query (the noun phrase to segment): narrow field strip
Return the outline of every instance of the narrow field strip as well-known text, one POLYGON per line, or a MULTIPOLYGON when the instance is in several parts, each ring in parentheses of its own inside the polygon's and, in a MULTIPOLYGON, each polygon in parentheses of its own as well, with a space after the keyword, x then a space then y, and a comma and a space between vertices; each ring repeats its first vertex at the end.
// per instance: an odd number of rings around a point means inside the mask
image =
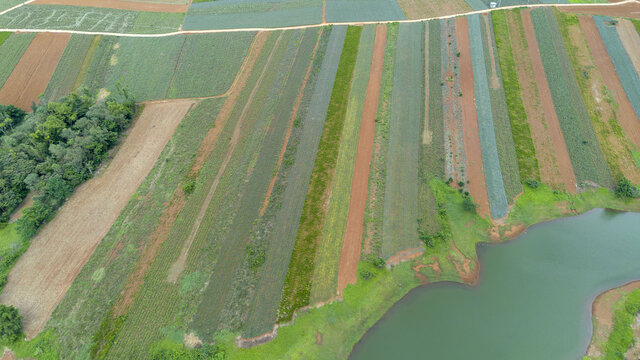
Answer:
POLYGON ((424 71, 428 73, 429 83, 425 83, 425 88, 429 92, 424 96, 428 99, 429 107, 425 109, 425 116, 428 116, 428 121, 423 132, 422 141, 426 146, 426 151, 428 155, 426 161, 427 173, 432 177, 441 178, 445 178, 445 146, 443 102, 443 92, 442 85, 444 77, 442 70, 442 56, 443 50, 442 37, 442 27, 443 21, 428 21, 425 26, 429 28, 428 35, 428 41, 429 51, 428 66, 424 71))
POLYGON ((577 193, 577 181, 566 143, 562 131, 551 93, 549 83, 546 76, 534 28, 529 10, 521 11, 521 17, 528 49, 529 58, 531 62, 537 90, 541 103, 545 118, 544 127, 537 126, 537 128, 544 131, 552 146, 553 152, 557 161, 557 168, 561 176, 559 183, 563 185, 565 190, 570 193, 577 193))
POLYGON ((30 3, 36 5, 40 4, 45 5, 56 5, 79 6, 114 9, 125 10, 172 13, 185 13, 188 9, 188 4, 167 4, 135 1, 117 0, 101 0, 97 1, 77 0, 36 0, 30 3))
POLYGON ((464 142, 466 157, 466 172, 469 179, 472 179, 468 185, 470 194, 478 206, 477 210, 480 215, 486 217, 490 217, 491 213, 483 164, 482 150, 479 131, 477 110, 474 95, 474 81, 475 77, 472 62, 470 44, 470 31, 467 17, 461 17, 456 19, 456 28, 458 47, 460 54, 460 66, 461 90, 463 93, 463 118, 464 142))
POLYGON ((79 35, 72 35, 66 47, 48 84, 41 100, 45 102, 54 101, 66 95, 72 91, 74 87, 74 83, 83 63, 86 54, 92 44, 93 36, 79 35))
POLYGON ((30 111, 32 103, 39 103, 38 95, 43 93, 71 36, 68 34, 57 34, 39 33, 35 37, 10 75, 0 90, 0 103, 7 104, 12 104, 24 110, 30 111))
POLYGON ((11 33, 3 42, 0 46, 0 53, 4 55, 0 57, 0 88, 2 87, 22 57, 24 53, 31 43, 35 36, 35 34, 29 34, 11 33))
POLYGON ((636 72, 640 74, 640 35, 638 32, 638 30, 630 20, 626 19, 620 19, 617 27, 618 33, 625 49, 630 58, 633 65, 636 70, 636 72))
POLYGON ((580 25, 593 56, 598 69, 602 74, 605 85, 612 95, 615 101, 618 105, 617 118, 626 135, 627 135, 635 146, 640 146, 640 123, 628 96, 624 90, 613 63, 608 53, 594 21, 591 16, 579 16, 580 25))
POLYGON ((1 303, 17 305, 24 317, 23 330, 28 338, 32 338, 40 332, 51 314, 69 288, 71 284, 142 181, 150 171, 156 159, 193 102, 187 101, 173 104, 162 104, 146 107, 142 115, 135 122, 113 159, 102 173, 79 187, 68 201, 58 212, 55 218, 43 228, 31 242, 31 246, 14 267, 10 274, 8 282, 0 296, 1 303), (42 271, 32 271, 36 267, 42 271))
POLYGON ((469 17, 470 54, 472 61, 474 85, 478 120, 478 126, 482 152, 482 160, 486 181, 492 219, 498 219, 504 217, 508 209, 507 201, 500 164, 500 158, 496 142, 491 101, 482 39, 481 20, 479 15, 473 15, 469 17))
POLYGON ((362 27, 349 27, 346 36, 338 68, 324 127, 308 189, 302 214, 300 220, 296 240, 290 262, 279 308, 278 321, 289 321, 293 315, 294 310, 308 305, 311 293, 311 282, 315 265, 316 251, 326 215, 324 208, 326 202, 330 196, 329 192, 337 160, 341 134, 347 109, 347 102, 356 60, 362 27))
POLYGON ((311 304, 327 300, 336 295, 338 271, 340 260, 340 255, 349 209, 350 193, 357 150, 360 127, 367 87, 369 80, 375 35, 375 26, 367 25, 363 27, 350 90, 338 154, 330 191, 330 198, 327 208, 327 212, 316 254, 316 263, 312 280, 312 287, 310 299, 311 304))
POLYGON ((302 128, 299 142, 296 148, 293 163, 283 192, 281 205, 273 221, 273 227, 268 239, 268 245, 265 251, 265 261, 256 274, 256 288, 250 304, 246 322, 242 332, 243 338, 248 339, 257 337, 266 333, 270 335, 278 318, 278 310, 289 265, 297 234, 300 217, 302 213, 319 144, 323 132, 323 128, 347 31, 347 26, 338 26, 331 29, 326 48, 317 58, 320 62, 313 65, 320 67, 314 86, 307 87, 309 93, 305 94, 305 102, 309 103, 305 114, 302 118, 302 128))
POLYGON ((424 63, 424 24, 420 23, 400 24, 399 30, 395 63, 387 161, 383 219, 382 253, 385 258, 390 258, 400 251, 419 246, 417 227, 418 211, 418 172, 421 137, 420 129, 423 122, 423 88, 422 81, 424 77, 423 69, 424 63))
POLYGON ((362 115, 351 189, 351 194, 340 258, 337 280, 338 293, 345 289, 348 284, 355 284, 357 280, 357 267, 360 259, 365 211, 367 199, 369 172, 372 158, 375 129, 376 111, 377 113, 385 51, 386 35, 386 25, 377 25, 373 50, 373 54, 362 115))
POLYGON ((72 89, 77 89, 85 83, 90 66, 96 53, 102 37, 98 35, 93 37, 91 41, 90 45, 86 52, 83 60, 81 65, 72 85, 72 89))

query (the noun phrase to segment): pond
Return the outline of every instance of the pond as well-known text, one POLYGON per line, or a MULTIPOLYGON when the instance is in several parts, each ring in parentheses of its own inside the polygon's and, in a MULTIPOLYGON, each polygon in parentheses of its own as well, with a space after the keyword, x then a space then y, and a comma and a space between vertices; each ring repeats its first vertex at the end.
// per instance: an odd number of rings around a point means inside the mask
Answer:
POLYGON ((439 360, 456 359, 492 360, 509 359, 527 360, 580 359, 585 352, 592 334, 591 307, 594 297, 606 290, 640 278, 640 214, 616 212, 598 209, 579 216, 534 226, 516 240, 504 244, 479 246, 478 253, 481 265, 480 278, 478 286, 470 287, 455 283, 440 283, 416 288, 394 306, 355 346, 349 359, 435 359, 439 360))

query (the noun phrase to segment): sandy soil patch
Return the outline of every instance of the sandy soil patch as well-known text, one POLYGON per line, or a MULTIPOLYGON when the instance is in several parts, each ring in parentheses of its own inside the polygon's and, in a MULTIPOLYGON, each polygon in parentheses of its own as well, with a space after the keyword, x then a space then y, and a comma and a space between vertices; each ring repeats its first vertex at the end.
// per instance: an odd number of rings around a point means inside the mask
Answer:
POLYGON ((6 286, 0 297, 0 302, 17 306, 23 318, 23 329, 28 338, 32 338, 42 329, 50 315, 64 295, 75 278, 128 201, 152 167, 156 159, 193 102, 188 101, 146 106, 140 117, 135 121, 114 157, 104 171, 78 188, 52 221, 44 227, 33 240, 28 250, 19 260, 11 272, 6 286))
MULTIPOLYGON (((531 19, 529 10, 523 10, 521 13, 523 22, 533 71, 546 121, 543 126, 546 130, 547 135, 551 142, 551 149, 555 155, 561 177, 561 182, 568 193, 577 193, 576 179, 563 135, 555 109, 544 70, 536 37, 531 19)), ((532 124, 537 129, 541 129, 539 124, 532 124)))
POLYGON ((637 31, 633 23, 626 19, 620 19, 617 28, 619 36, 622 42, 624 47, 632 62, 636 71, 640 75, 640 36, 637 31))
POLYGON ((617 117, 620 124, 631 141, 636 145, 640 146, 640 126, 634 110, 625 92, 609 55, 593 19, 588 16, 579 16, 580 25, 599 71, 602 75, 604 83, 618 105, 617 117))
POLYGON ((385 50, 386 36, 386 25, 377 25, 370 74, 365 98, 353 175, 349 208, 339 264, 337 284, 338 292, 341 293, 348 284, 355 284, 357 280, 357 268, 361 252, 363 233, 364 218, 368 192, 369 173, 372 156, 375 131, 375 121, 377 112, 385 50))
POLYGON ((15 360, 16 358, 14 352, 7 348, 5 348, 1 358, 0 359, 1 360, 15 360))
POLYGON ((107 8, 125 10, 172 13, 185 13, 188 8, 188 4, 171 4, 149 3, 132 1, 116 0, 36 0, 31 4, 63 5, 88 7, 107 8))
POLYGON ((465 1, 461 0, 397 0, 398 3, 408 19, 418 19, 430 17, 456 14, 471 11, 470 6, 465 1))
POLYGON ((458 261, 451 255, 447 257, 449 261, 453 263, 462 281, 466 284, 471 285, 475 285, 479 278, 479 263, 477 259, 472 260, 464 256, 464 255, 456 246, 454 241, 452 241, 452 247, 457 254, 462 258, 462 262, 458 261), (471 269, 471 262, 474 261, 475 265, 473 269, 471 269))
POLYGON ((391 267, 410 260, 420 256, 424 253, 424 248, 412 248, 404 250, 398 252, 392 256, 386 261, 387 267, 391 267))
POLYGON ((455 19, 458 44, 458 49, 460 53, 460 71, 463 111, 464 144, 466 157, 466 173, 469 180, 469 192, 478 205, 478 213, 482 216, 490 218, 490 211, 485 177, 483 169, 482 154, 479 135, 478 121, 475 102, 473 72, 470 53, 470 44, 468 32, 468 23, 466 17, 460 17, 455 19))
POLYGON ((70 34, 47 33, 38 33, 33 40, 10 75, 0 91, 0 103, 7 104, 12 104, 27 111, 31 111, 32 102, 38 103, 38 96, 43 93, 71 36, 70 34))
POLYGON ((609 290, 597 296, 592 305, 592 316, 594 327, 592 337, 586 355, 591 356, 599 356, 605 351, 600 346, 606 342, 612 329, 613 323, 613 319, 615 311, 614 306, 619 299, 624 295, 640 287, 640 281, 634 281, 623 286, 609 290))
POLYGON ((602 15, 616 17, 621 17, 640 18, 640 3, 636 2, 631 3, 626 3, 615 6, 600 6, 584 5, 568 6, 558 7, 558 10, 564 12, 585 14, 592 15, 602 15))

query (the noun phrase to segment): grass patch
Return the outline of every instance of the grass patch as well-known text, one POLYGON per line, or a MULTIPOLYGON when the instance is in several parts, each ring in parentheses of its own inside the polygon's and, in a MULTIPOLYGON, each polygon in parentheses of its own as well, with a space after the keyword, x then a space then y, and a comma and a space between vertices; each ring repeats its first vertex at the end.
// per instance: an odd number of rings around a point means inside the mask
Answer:
POLYGON ((520 90, 515 60, 513 54, 506 19, 506 14, 504 10, 492 12, 492 22, 502 75, 513 139, 515 146, 521 180, 532 179, 540 180, 538 162, 520 90))
POLYGON ((327 197, 337 159, 341 137, 355 65, 362 28, 350 25, 347 32, 327 114, 302 213, 296 239, 283 289, 282 297, 279 308, 278 321, 289 321, 292 317, 295 309, 308 305, 310 297, 311 283, 315 262, 316 251, 326 214, 323 208, 327 197))
POLYGON ((0 45, 2 45, 7 38, 13 33, 9 32, 0 32, 0 45))
POLYGON ((87 75, 89 71, 90 65, 97 51, 100 42, 103 36, 100 35, 96 35, 92 39, 88 49, 81 65, 80 70, 73 84, 72 89, 76 89, 80 87, 86 81, 87 75))

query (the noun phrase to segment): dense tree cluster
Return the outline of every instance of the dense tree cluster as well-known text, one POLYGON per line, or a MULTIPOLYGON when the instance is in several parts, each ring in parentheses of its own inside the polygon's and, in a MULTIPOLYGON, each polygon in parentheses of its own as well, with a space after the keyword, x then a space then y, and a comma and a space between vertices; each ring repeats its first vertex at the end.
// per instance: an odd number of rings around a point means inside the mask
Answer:
POLYGON ((25 238, 33 236, 41 225, 50 219, 59 206, 63 204, 74 188, 90 177, 108 155, 108 151, 118 140, 122 131, 127 128, 135 112, 135 104, 125 91, 119 91, 103 101, 96 102, 96 95, 86 90, 81 90, 67 96, 59 102, 53 102, 36 107, 33 113, 26 115, 21 123, 1 138, 0 149, 0 223, 8 222, 9 216, 31 191, 35 194, 34 205, 25 210, 17 225, 18 229, 25 238))
POLYGON ((628 198, 634 199, 640 197, 640 190, 635 186, 631 182, 631 181, 626 178, 621 178, 618 182, 616 186, 615 193, 619 198, 626 199, 630 199, 628 198))
POLYGON ((22 317, 18 311, 15 307, 2 304, 0 304, 0 340, 4 343, 12 343, 16 341, 22 332, 22 323, 21 325, 22 317))
POLYGON ((0 105, 0 136, 8 134, 12 130, 21 123, 24 119, 26 112, 22 110, 11 105, 0 105))

